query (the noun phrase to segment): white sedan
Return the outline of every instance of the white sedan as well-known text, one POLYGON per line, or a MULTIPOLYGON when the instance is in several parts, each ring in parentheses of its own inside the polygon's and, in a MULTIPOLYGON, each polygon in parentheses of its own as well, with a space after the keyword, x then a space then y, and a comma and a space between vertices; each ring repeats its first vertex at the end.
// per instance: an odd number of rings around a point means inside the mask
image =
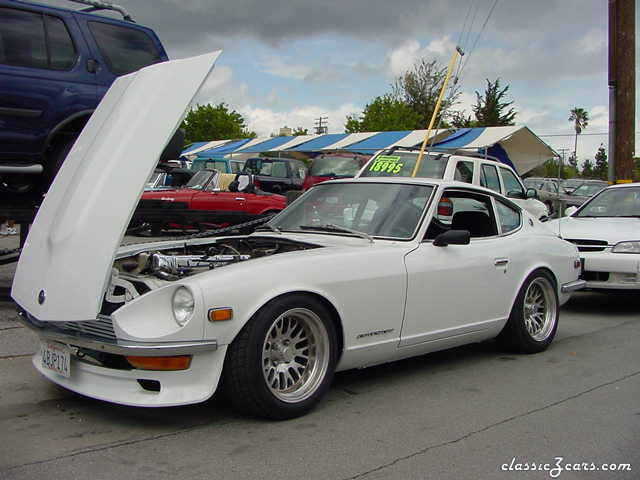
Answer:
POLYGON ((204 401, 222 387, 236 408, 253 415, 281 419, 305 414, 326 394, 335 371, 364 367, 493 338, 506 348, 528 353, 542 352, 552 342, 558 325, 559 306, 585 283, 578 279, 580 263, 577 248, 554 235, 528 213, 496 192, 459 182, 404 178, 367 178, 320 183, 253 235, 221 238, 196 238, 118 247, 146 180, 218 54, 157 64, 116 80, 72 149, 38 213, 15 273, 12 295, 22 311, 22 320, 38 334, 43 346, 32 362, 39 372, 52 381, 71 390, 106 401, 139 406, 174 406, 204 401))
POLYGON ((572 207, 570 216, 551 221, 546 225, 563 238, 577 245, 583 262, 583 270, 581 278, 586 280, 586 288, 608 290, 640 290, 640 183, 631 183, 612 186, 602 190, 579 208, 572 207))

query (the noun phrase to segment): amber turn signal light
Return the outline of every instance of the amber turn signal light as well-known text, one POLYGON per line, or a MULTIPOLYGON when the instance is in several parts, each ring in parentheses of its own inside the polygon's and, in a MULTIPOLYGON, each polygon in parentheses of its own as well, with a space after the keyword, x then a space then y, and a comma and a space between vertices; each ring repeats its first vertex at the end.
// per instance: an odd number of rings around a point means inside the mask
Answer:
POLYGON ((135 356, 125 356, 126 360, 135 368, 145 370, 170 371, 185 370, 189 368, 192 358, 191 356, 186 355, 184 356, 171 356, 157 357, 135 356))
POLYGON ((233 319, 233 309, 226 307, 222 308, 210 309, 208 313, 208 318, 210 322, 225 321, 233 319))

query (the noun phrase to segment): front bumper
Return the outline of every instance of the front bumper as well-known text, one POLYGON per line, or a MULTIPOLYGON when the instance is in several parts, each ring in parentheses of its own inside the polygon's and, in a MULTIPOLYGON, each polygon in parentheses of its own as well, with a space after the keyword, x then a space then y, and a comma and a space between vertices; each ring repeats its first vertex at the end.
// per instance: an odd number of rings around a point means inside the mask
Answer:
POLYGON ((640 290, 640 254, 632 254, 612 253, 608 250, 601 252, 580 252, 583 263, 583 270, 581 278, 586 281, 586 288, 595 289, 636 290, 640 290))
POLYGON ((75 347, 85 348, 101 352, 120 355, 143 356, 166 356, 185 355, 216 350, 218 346, 216 340, 208 340, 184 342, 166 342, 158 343, 134 342, 118 339, 100 338, 67 333, 44 327, 41 322, 37 322, 25 312, 21 311, 19 317, 22 323, 36 332, 41 339, 54 341, 75 347))
POLYGON ((62 333, 46 326, 52 322, 38 322, 24 312, 20 315, 22 323, 34 331, 43 342, 51 341, 61 343, 71 350, 70 363, 70 376, 67 378, 43 367, 40 352, 36 352, 32 360, 34 367, 44 376, 53 382, 72 391, 93 398, 124 405, 148 407, 166 407, 197 403, 207 400, 216 391, 224 363, 227 345, 220 346, 214 341, 175 342, 167 343, 143 343, 62 333), (173 371, 162 371, 112 368, 88 362, 78 354, 79 349, 87 349, 103 353, 119 355, 154 356, 192 355, 191 366, 187 370, 173 371), (150 390, 143 385, 153 382, 157 385, 157 390, 150 390))

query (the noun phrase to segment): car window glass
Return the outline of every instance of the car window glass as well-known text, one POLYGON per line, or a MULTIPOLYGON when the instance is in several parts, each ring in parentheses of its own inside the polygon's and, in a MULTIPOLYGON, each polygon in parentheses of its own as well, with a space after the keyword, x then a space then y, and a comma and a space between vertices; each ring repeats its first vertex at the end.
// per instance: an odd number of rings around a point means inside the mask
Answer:
POLYGON ((58 70, 69 70, 74 66, 77 55, 73 42, 67 29, 63 21, 59 18, 47 14, 45 17, 50 56, 50 68, 58 70))
POLYGON ((490 165, 482 165, 481 176, 481 185, 485 187, 495 191, 500 192, 500 184, 498 176, 497 167, 490 165))
POLYGON ((261 166, 262 163, 260 159, 249 159, 245 164, 243 169, 243 173, 247 173, 256 175, 260 174, 260 170, 261 166))
POLYGON ((270 224, 283 230, 304 231, 314 231, 314 227, 321 228, 327 225, 332 225, 349 228, 376 236, 407 239, 413 236, 421 221, 425 207, 434 187, 426 185, 398 184, 386 184, 382 186, 376 183, 334 184, 321 184, 312 189, 302 198, 291 205, 270 224))
POLYGON ((505 168, 500 168, 505 190, 507 196, 512 196, 520 198, 524 198, 524 190, 522 186, 516 176, 509 170, 505 168))
POLYGON ((274 162, 272 167, 271 174, 274 177, 279 177, 284 178, 288 177, 287 172, 287 164, 284 162, 274 162))
POLYGON ((45 32, 43 22, 43 15, 36 13, 8 8, 0 8, 0 53, 0 63, 13 66, 43 68, 48 68, 48 60, 45 39, 45 32))
MULTIPOLYGON (((405 177, 411 177, 419 155, 417 152, 400 152, 396 151, 388 155, 379 155, 372 159, 366 166, 361 176, 366 177, 394 176, 405 177)), ((440 154, 436 155, 429 155, 425 154, 422 159, 416 176, 424 178, 443 178, 447 163, 448 158, 440 154)))
POLYGON ((145 66, 161 61, 159 53, 152 39, 144 32, 140 30, 107 23, 93 21, 88 23, 89 28, 110 71, 117 75, 123 75, 137 70, 145 66))
POLYGON ((243 167, 242 163, 238 162, 234 162, 232 161, 230 165, 232 173, 238 173, 242 171, 242 167, 243 167))
POLYGON ((473 179, 473 175, 474 163, 469 161, 458 161, 456 165, 454 176, 454 180, 468 183, 472 183, 473 179))
POLYGON ((490 197, 485 195, 468 192, 445 191, 439 201, 435 212, 424 239, 432 240, 438 235, 451 229, 460 230, 468 230, 472 238, 493 236, 497 235, 497 228, 490 197))
POLYGON ((264 176, 271 176, 272 174, 272 169, 273 165, 272 162, 262 162, 258 174, 264 176))
POLYGON ((208 161, 206 162, 206 166, 203 168, 210 169, 214 169, 222 172, 226 172, 226 161, 214 160, 212 161, 208 161))
POLYGON ((508 233, 514 230, 520 226, 520 218, 521 216, 519 211, 509 206, 498 200, 497 199, 496 204, 498 220, 500 224, 502 234, 508 233))

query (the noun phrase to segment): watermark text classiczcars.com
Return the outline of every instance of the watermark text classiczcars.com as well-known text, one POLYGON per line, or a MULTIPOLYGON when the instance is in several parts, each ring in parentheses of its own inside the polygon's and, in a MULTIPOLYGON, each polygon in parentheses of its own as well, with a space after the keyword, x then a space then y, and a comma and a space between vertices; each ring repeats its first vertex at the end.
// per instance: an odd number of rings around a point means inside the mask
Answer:
POLYGON ((612 463, 580 462, 570 461, 561 456, 557 456, 551 461, 540 461, 520 460, 514 457, 508 463, 504 463, 500 466, 502 471, 538 471, 547 472, 551 478, 557 478, 564 472, 576 471, 585 472, 611 472, 626 471, 630 472, 632 469, 630 463, 612 463))

